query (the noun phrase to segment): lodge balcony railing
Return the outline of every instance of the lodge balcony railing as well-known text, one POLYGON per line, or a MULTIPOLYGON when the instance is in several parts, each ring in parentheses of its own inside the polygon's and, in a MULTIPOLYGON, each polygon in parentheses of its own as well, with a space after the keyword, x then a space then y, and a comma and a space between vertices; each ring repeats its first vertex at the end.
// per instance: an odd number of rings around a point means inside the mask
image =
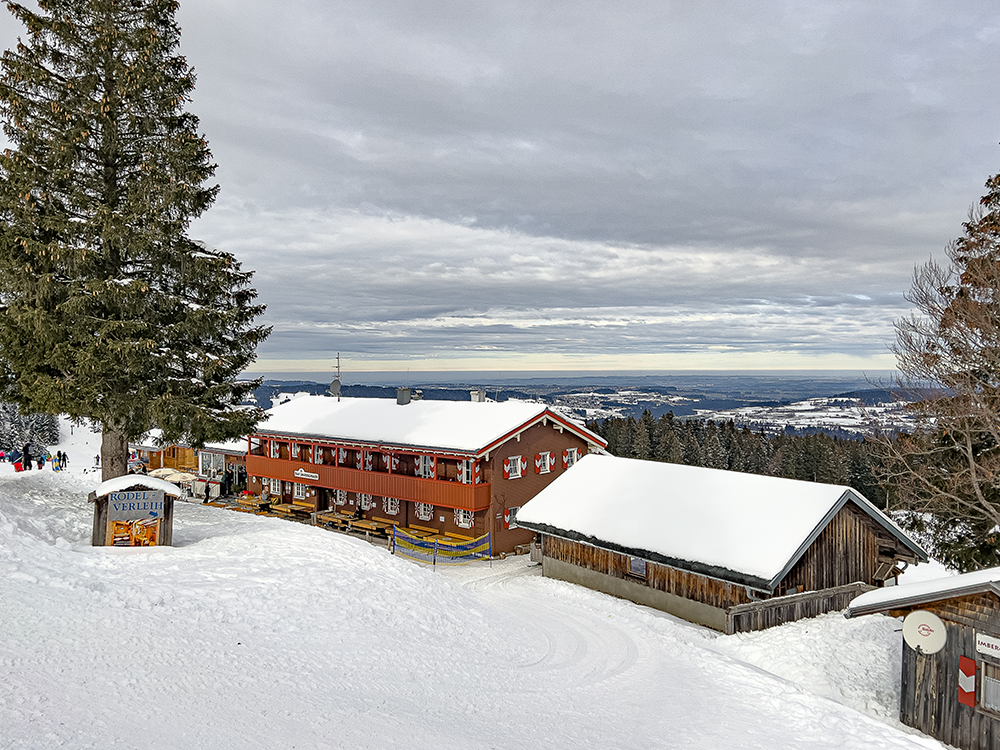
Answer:
POLYGON ((354 468, 309 463, 296 460, 276 459, 251 454, 247 456, 247 473, 252 476, 266 477, 318 487, 370 494, 374 496, 391 497, 406 501, 427 503, 436 506, 476 511, 489 509, 491 489, 488 483, 473 485, 437 479, 429 479, 390 473, 361 470, 354 468))

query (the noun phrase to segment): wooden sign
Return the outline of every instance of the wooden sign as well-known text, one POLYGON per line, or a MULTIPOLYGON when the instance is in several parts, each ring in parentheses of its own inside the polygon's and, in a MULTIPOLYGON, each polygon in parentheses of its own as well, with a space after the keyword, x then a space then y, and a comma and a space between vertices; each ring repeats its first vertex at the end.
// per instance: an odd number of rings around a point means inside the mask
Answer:
POLYGON ((164 492, 149 490, 131 490, 109 493, 107 497, 107 510, 108 514, 105 544, 109 546, 156 546, 161 543, 161 526, 164 516, 164 492))

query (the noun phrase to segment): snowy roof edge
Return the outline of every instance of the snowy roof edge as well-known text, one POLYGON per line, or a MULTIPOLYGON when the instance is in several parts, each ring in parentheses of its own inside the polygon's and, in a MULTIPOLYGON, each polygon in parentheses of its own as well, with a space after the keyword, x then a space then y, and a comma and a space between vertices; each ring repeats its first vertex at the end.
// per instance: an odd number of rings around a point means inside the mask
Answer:
POLYGON ((772 593, 774 586, 766 579, 714 565, 676 558, 648 550, 628 547, 574 531, 562 529, 547 524, 517 520, 518 526, 542 533, 576 542, 580 542, 597 548, 610 550, 656 563, 662 564, 676 569, 689 571, 705 577, 721 581, 745 586, 761 592, 772 593))
POLYGON ((426 445, 378 440, 368 440, 300 431, 277 430, 259 426, 251 435, 312 438, 317 440, 350 444, 381 446, 394 446, 416 450, 475 456, 483 455, 492 451, 510 437, 539 423, 546 419, 556 422, 575 433, 590 445, 595 445, 598 452, 606 453, 607 440, 585 427, 552 411, 547 405, 543 405, 543 409, 533 417, 524 421, 506 432, 493 438, 487 443, 474 449, 464 449, 434 445, 426 445))
POLYGON ((849 618, 863 615, 879 613, 894 609, 901 609, 943 600, 981 593, 991 592, 1000 597, 1000 584, 996 581, 982 581, 935 590, 903 595, 868 604, 854 606, 853 601, 844 611, 844 617, 849 618))

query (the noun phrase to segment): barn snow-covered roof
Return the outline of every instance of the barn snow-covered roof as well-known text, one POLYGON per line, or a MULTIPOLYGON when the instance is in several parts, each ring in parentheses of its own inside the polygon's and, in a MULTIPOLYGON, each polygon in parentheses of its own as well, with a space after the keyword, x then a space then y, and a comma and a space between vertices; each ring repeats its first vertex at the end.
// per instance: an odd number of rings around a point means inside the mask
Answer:
POLYGON ((527 503, 517 513, 517 523, 534 530, 585 542, 757 589, 772 591, 845 504, 853 503, 922 560, 927 554, 883 513, 850 487, 594 454, 586 456, 527 503))
POLYGON ((867 592, 854 599, 845 611, 847 617, 921 606, 933 602, 981 593, 991 592, 1000 597, 1000 567, 988 569, 926 581, 883 588, 867 592))
POLYGON ((418 400, 402 405, 391 399, 351 398, 338 399, 324 396, 307 396, 292 400, 268 410, 269 418, 258 426, 257 434, 311 437, 376 444, 457 451, 473 454, 485 451, 508 436, 544 418, 576 433, 589 442, 602 446, 606 441, 581 426, 555 415, 543 404, 518 401, 490 402, 418 400))

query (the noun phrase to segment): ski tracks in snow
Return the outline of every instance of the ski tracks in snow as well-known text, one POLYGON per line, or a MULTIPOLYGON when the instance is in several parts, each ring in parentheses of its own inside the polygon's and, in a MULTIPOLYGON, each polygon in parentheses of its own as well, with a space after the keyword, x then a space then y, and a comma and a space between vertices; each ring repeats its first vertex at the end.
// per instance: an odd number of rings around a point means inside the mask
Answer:
MULTIPOLYGON (((518 667, 528 672, 547 673, 578 686, 595 685, 624 674, 635 665, 639 656, 639 646, 631 635, 616 625, 612 616, 600 617, 561 596, 554 596, 550 586, 560 584, 541 577, 541 566, 522 558, 502 563, 499 573, 493 568, 466 569, 459 574, 451 571, 446 573, 460 579, 465 590, 490 594, 488 599, 500 599, 513 606, 507 610, 521 612, 521 626, 525 629, 524 658, 518 667)), ((550 689, 539 686, 537 690, 550 689)))

